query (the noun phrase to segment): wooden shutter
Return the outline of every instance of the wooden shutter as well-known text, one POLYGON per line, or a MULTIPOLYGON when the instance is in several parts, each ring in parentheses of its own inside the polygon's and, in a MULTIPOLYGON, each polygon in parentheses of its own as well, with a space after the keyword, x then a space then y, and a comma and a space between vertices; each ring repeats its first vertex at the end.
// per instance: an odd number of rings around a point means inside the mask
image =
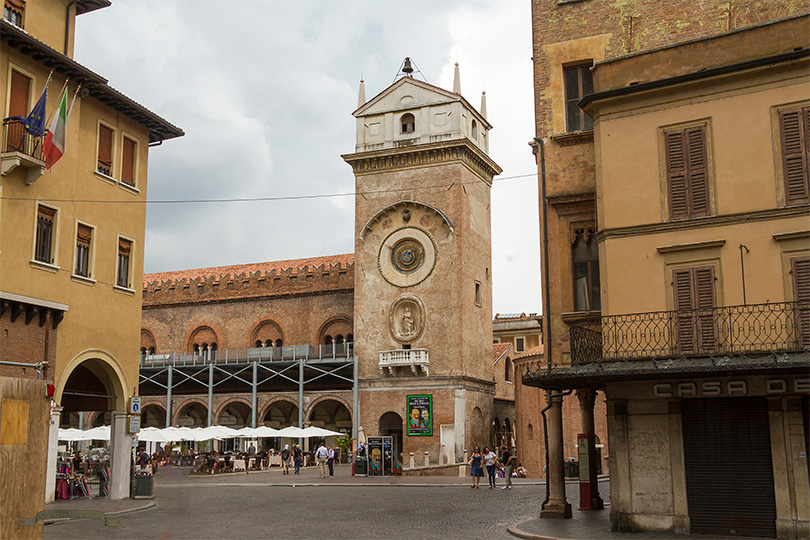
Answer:
POLYGON ((135 143, 131 140, 125 137, 123 140, 122 167, 122 173, 121 177, 123 182, 131 186, 135 185, 134 169, 135 149, 135 143))
POLYGON ((92 236, 92 228, 87 226, 83 224, 79 224, 77 234, 77 245, 85 246, 89 248, 92 236))
POLYGON ((692 285, 692 269, 673 270, 673 289, 674 295, 676 334, 677 343, 676 348, 676 352, 683 354, 690 354, 695 352, 696 348, 696 334, 693 322, 694 298, 694 293, 692 285))
POLYGON ((800 348, 805 348, 810 347, 810 257, 803 257, 791 259, 791 269, 793 280, 793 290, 794 294, 797 334, 796 338, 800 348))
POLYGON ((19 116, 27 117, 30 111, 28 111, 30 87, 31 80, 27 77, 15 71, 11 70, 11 94, 10 96, 8 116, 21 115, 19 116))
POLYGON ((113 133, 112 130, 104 126, 99 126, 99 133, 98 156, 99 165, 104 165, 107 169, 111 169, 112 165, 112 137, 113 133))
POLYGON ((665 132, 666 162, 668 179, 670 219, 683 219, 689 217, 689 196, 687 188, 687 179, 685 141, 685 134, 683 130, 665 132))
POLYGON ((787 110, 780 112, 779 117, 783 170, 785 185, 785 201, 787 205, 803 204, 810 202, 810 182, 808 182, 808 148, 810 144, 810 107, 787 110))
POLYGON ((717 351, 717 330, 715 310, 715 287, 714 268, 708 267, 693 268, 694 277, 695 303, 698 333, 699 353, 709 353, 717 351))
POLYGON ((129 254, 131 250, 131 242, 127 240, 120 238, 119 239, 119 254, 124 255, 129 255, 129 254))
POLYGON ((38 208, 38 216, 40 219, 44 219, 48 221, 48 222, 52 222, 56 213, 55 209, 45 206, 40 205, 38 208))
POLYGON ((706 147, 706 131, 704 125, 686 129, 685 134, 687 144, 688 164, 688 173, 687 182, 689 193, 690 217, 706 216, 710 214, 709 201, 708 170, 706 147))

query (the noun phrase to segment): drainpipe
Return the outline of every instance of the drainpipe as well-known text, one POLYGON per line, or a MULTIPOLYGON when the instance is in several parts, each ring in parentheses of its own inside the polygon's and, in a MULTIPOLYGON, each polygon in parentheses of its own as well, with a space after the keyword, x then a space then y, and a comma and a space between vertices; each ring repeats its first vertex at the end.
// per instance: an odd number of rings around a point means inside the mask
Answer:
POLYGON ((75 6, 78 0, 72 0, 67 4, 66 9, 65 28, 64 51, 64 55, 69 57, 69 45, 70 41, 69 38, 69 34, 71 18, 71 8, 75 6))
POLYGON ((739 247, 740 251, 741 271, 742 285, 743 301, 743 305, 747 305, 746 296, 745 276, 744 261, 744 251, 746 255, 751 252, 744 244, 740 243, 739 247))
POLYGON ((548 373, 551 374, 551 355, 552 345, 551 341, 550 298, 549 252, 548 245, 548 231, 546 183, 545 146, 545 139, 539 137, 535 137, 535 141, 539 143, 540 149, 541 181, 541 192, 543 217, 543 300, 544 336, 543 335, 544 355, 547 361, 547 365, 548 373))

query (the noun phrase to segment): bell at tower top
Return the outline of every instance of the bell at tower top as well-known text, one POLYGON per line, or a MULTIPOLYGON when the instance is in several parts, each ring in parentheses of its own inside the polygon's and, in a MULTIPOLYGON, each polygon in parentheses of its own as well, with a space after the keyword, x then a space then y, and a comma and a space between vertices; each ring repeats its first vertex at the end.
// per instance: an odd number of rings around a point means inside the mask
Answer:
POLYGON ((391 85, 369 100, 365 101, 365 83, 361 81, 359 95, 359 107, 353 114, 357 120, 357 135, 355 152, 359 153, 434 143, 466 138, 488 155, 490 125, 485 116, 485 102, 482 98, 482 111, 477 110, 460 94, 460 78, 458 64, 455 65, 454 88, 452 92, 430 84, 414 75, 421 75, 411 58, 406 57, 401 65, 396 79, 391 85))

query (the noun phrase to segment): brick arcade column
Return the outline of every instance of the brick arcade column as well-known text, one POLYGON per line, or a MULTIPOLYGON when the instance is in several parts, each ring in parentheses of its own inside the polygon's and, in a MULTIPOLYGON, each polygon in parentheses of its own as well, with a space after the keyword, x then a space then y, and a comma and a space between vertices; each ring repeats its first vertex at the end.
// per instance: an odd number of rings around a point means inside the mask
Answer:
POLYGON ((547 413, 549 446, 548 450, 549 460, 548 480, 549 486, 549 500, 540 513, 540 518, 555 518, 559 519, 572 517, 572 509, 566 498, 565 490, 563 436, 562 411, 562 396, 557 395, 551 398, 551 407, 547 413))
POLYGON ((600 510, 604 508, 604 503, 598 492, 598 465, 596 459, 595 434, 594 409, 596 396, 596 390, 592 389, 577 389, 576 394, 580 404, 581 422, 581 433, 588 434, 589 475, 589 479, 591 487, 591 493, 590 510, 600 510))

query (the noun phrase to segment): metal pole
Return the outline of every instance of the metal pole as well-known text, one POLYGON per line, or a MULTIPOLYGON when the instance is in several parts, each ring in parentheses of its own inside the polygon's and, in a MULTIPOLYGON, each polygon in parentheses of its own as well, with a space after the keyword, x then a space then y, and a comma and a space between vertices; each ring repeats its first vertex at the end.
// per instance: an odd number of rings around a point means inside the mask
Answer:
POLYGON ((213 388, 214 366, 213 362, 210 362, 208 368, 208 393, 207 422, 207 426, 212 426, 212 418, 213 396, 213 388))
MULTIPOLYGON (((304 360, 302 359, 298 361, 299 363, 299 397, 298 402, 299 406, 298 421, 298 428, 303 428, 303 406, 304 384, 304 360)), ((299 438, 299 444, 303 446, 303 438, 299 438)))
POLYGON ((257 368, 257 362, 253 361, 252 372, 253 377, 252 382, 252 425, 251 427, 255 429, 257 426, 257 368))
POLYGON ((353 418, 352 435, 353 439, 357 439, 358 435, 359 415, 359 407, 358 384, 359 378, 358 359, 355 355, 353 358, 353 412, 352 416, 353 418))
POLYGON ((742 284, 743 301, 743 305, 747 305, 746 296, 745 278, 744 261, 744 256, 743 249, 746 253, 750 253, 749 249, 745 245, 741 243, 739 247, 740 251, 741 270, 742 284))
POLYGON ((168 366, 167 394, 166 403, 166 427, 171 426, 172 398, 172 387, 173 369, 173 365, 168 366))

